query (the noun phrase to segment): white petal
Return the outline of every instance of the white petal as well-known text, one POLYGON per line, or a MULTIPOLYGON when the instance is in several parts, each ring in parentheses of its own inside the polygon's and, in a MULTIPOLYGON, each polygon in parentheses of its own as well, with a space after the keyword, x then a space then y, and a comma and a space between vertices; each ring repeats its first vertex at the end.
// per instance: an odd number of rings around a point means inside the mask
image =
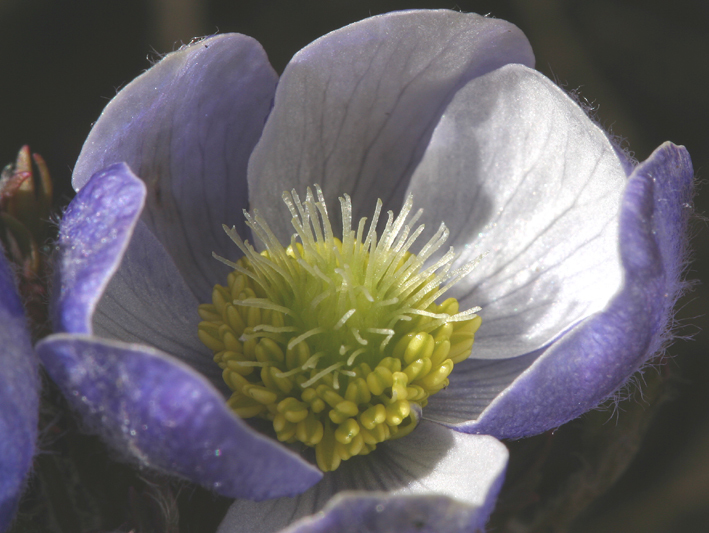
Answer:
POLYGON ((211 257, 213 251, 230 258, 238 258, 237 249, 222 230, 222 224, 233 225, 245 236, 242 209, 248 207, 246 175, 247 161, 260 135, 271 105, 277 79, 261 46, 251 38, 236 34, 224 34, 211 37, 184 47, 170 54, 129 84, 108 104, 86 140, 73 174, 73 186, 78 191, 93 173, 113 163, 124 162, 146 183, 148 193, 142 219, 167 249, 190 287, 200 301, 209 301, 214 283, 225 278, 229 270, 211 257))
POLYGON ((436 494, 450 497, 489 512, 502 483, 508 456, 505 446, 492 437, 459 433, 430 422, 422 421, 414 432, 404 438, 386 442, 368 456, 356 456, 345 462, 334 472, 326 474, 322 481, 304 493, 294 498, 285 498, 257 503, 241 500, 235 501, 219 529, 220 533, 243 531, 254 533, 269 533, 277 531, 297 519, 321 510, 334 494, 345 490, 386 491, 391 495, 409 495, 436 494))
POLYGON ((197 333, 200 318, 197 312, 198 303, 167 252, 142 222, 138 222, 127 250, 116 273, 111 279, 93 315, 94 334, 106 338, 112 338, 126 342, 146 344, 179 358, 210 379, 218 388, 222 388, 221 369, 213 362, 211 352, 199 340, 197 333))
MULTIPOLYGON (((294 188, 304 195, 306 185, 321 184, 329 206, 337 206, 337 197, 348 192, 353 200, 354 219, 370 215, 377 197, 383 198, 386 208, 398 209, 407 181, 420 158, 436 123, 453 94, 469 80, 513 61, 533 65, 531 47, 522 32, 510 23, 477 15, 442 10, 438 11, 403 11, 370 18, 335 31, 317 40, 296 54, 285 70, 278 86, 273 109, 249 164, 249 202, 266 216, 278 236, 287 241, 292 229, 279 201, 283 191, 294 188)), ((334 224, 339 227, 339 216, 334 215, 334 224)))
POLYGON ((436 128, 430 144, 410 183, 417 204, 425 208, 426 220, 445 221, 451 229, 451 241, 462 254, 461 262, 488 253, 476 270, 451 292, 461 300, 462 307, 481 306, 482 325, 476 337, 473 355, 477 358, 514 357, 540 348, 579 321, 600 310, 619 289, 622 278, 618 248, 618 212, 626 181, 624 169, 607 137, 569 97, 544 76, 521 65, 510 65, 472 81, 457 93, 436 128))

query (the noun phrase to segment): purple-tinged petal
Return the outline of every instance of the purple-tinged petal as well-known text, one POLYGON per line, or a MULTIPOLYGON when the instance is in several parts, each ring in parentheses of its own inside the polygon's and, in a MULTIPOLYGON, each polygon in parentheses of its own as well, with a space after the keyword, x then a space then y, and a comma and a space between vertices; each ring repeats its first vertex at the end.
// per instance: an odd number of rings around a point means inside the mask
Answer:
POLYGON ((145 186, 130 170, 125 164, 115 164, 97 173, 94 177, 77 195, 68 207, 60 224, 58 244, 58 257, 55 264, 56 278, 53 289, 52 316, 55 331, 88 334, 92 332, 91 318, 100 297, 119 265, 127 246, 145 201, 145 186))
POLYGON ((370 493, 366 495, 345 492, 336 495, 321 513, 302 519, 292 526, 282 531, 282 533, 468 533, 482 530, 488 517, 478 508, 444 496, 431 495, 425 496, 392 496, 387 493, 370 493))
POLYGON ((229 269, 212 258, 213 250, 223 255, 236 254, 236 249, 222 230, 222 224, 235 225, 242 235, 246 235, 242 212, 248 206, 246 168, 249 156, 260 135, 271 105, 277 79, 261 46, 251 38, 236 34, 225 34, 205 39, 169 54, 153 67, 126 86, 107 106, 86 140, 74 171, 73 184, 77 190, 81 189, 93 173, 111 164, 124 161, 145 181, 149 192, 143 220, 168 250, 199 301, 208 301, 215 281, 226 277, 229 269))
MULTIPOLYGON (((282 192, 295 188, 299 193, 314 182, 320 184, 330 205, 337 205, 337 196, 348 192, 352 198, 354 220, 371 215, 374 198, 381 197, 386 207, 398 209, 409 177, 415 168, 445 107, 457 90, 470 80, 509 63, 521 63, 532 66, 534 61, 530 45, 520 30, 510 23, 477 15, 442 10, 438 11, 403 11, 369 18, 335 31, 317 40, 296 54, 284 71, 276 93, 274 108, 249 164, 248 180, 251 205, 259 209, 279 237, 287 242, 292 230, 279 202, 282 192)), ((332 223, 339 225, 338 217, 332 223)))
POLYGON ((323 476, 318 470, 276 442, 254 431, 228 409, 222 396, 206 379, 186 365, 159 351, 143 346, 68 334, 55 334, 37 344, 37 351, 48 372, 91 430, 98 433, 119 452, 142 465, 182 476, 227 496, 259 500, 284 496, 292 496, 309 488, 323 476))
POLYGON ((213 353, 200 342, 197 333, 200 320, 197 310, 199 304, 181 276, 168 253, 142 222, 138 222, 119 267, 108 284, 96 308, 92 322, 94 334, 100 337, 145 344, 178 358, 211 380, 218 388, 225 387, 221 369, 213 362, 213 353))
POLYGON ((79 192, 68 208, 60 225, 59 253, 56 265, 58 291, 54 291, 53 311, 55 330, 72 333, 96 334, 100 336, 135 343, 143 343, 176 356, 210 378, 216 384, 223 384, 218 366, 213 363, 212 355, 197 338, 198 302, 187 286, 166 250, 139 219, 145 197, 145 185, 123 164, 116 164, 95 175, 79 192))
POLYGON ((693 188, 693 172, 690 157, 684 148, 666 142, 633 172, 629 180, 620 215, 620 252, 624 269, 624 286, 604 310, 587 319, 550 346, 541 357, 490 404, 477 420, 450 426, 461 431, 514 438, 535 434, 560 425, 594 407, 613 393, 654 354, 661 350, 669 335, 674 305, 682 289, 681 272, 685 260, 686 228, 693 188))
POLYGON ((254 533, 270 533, 280 530, 295 520, 315 513, 323 509, 333 496, 341 491, 358 490, 361 497, 372 491, 385 491, 393 497, 390 501, 400 501, 412 496, 442 496, 456 500, 469 511, 476 510, 483 523, 491 511, 503 480, 508 456, 505 446, 490 436, 468 435, 449 430, 437 424, 423 421, 409 436, 380 444, 375 451, 365 456, 356 456, 342 463, 336 471, 327 473, 319 484, 294 498, 285 498, 257 503, 238 500, 233 504, 219 530, 220 533, 247 531, 254 533))
POLYGON ((605 133, 592 122, 578 105, 546 77, 521 65, 508 65, 472 81, 457 93, 435 130, 429 146, 411 181, 410 189, 428 221, 444 221, 451 231, 450 244, 462 253, 458 265, 487 253, 477 268, 450 291, 463 308, 481 306, 482 325, 476 336, 473 357, 482 359, 514 357, 540 349, 581 320, 604 308, 621 286, 622 272, 618 250, 618 213, 628 177, 605 133))
MULTIPOLYGON (((121 453, 142 465, 181 475, 226 495, 260 499, 288 495, 304 490, 321 478, 321 473, 277 443, 259 435, 229 411, 221 394, 201 375, 159 350, 143 345, 99 339, 85 335, 58 334, 45 339, 37 348, 48 372, 80 414, 85 423, 121 453)), ((145 195, 145 184, 131 173, 126 164, 117 164, 95 175, 79 192, 68 208, 61 223, 57 266, 60 288, 54 308, 55 320, 60 331, 91 334, 95 324, 97 332, 128 340, 138 340, 175 351, 187 362, 201 370, 211 359, 192 337, 196 336, 197 303, 162 246, 138 219, 145 195)))
POLYGON ((16 290, 15 282, 11 271, 0 246, 0 342, 3 348, 0 354, 0 531, 5 531, 11 522, 17 507, 34 454, 37 431, 40 383, 39 385, 37 360, 31 345, 30 337, 23 308, 16 290))

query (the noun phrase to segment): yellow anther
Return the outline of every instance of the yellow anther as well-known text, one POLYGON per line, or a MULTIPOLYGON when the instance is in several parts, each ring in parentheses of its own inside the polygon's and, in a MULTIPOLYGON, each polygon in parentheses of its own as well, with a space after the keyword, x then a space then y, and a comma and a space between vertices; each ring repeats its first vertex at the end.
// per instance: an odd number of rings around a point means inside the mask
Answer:
POLYGON ((277 395, 273 392, 264 387, 256 385, 248 385, 242 388, 242 393, 249 396, 260 403, 266 405, 274 403, 277 399, 277 395))
POLYGON ((228 305, 226 311, 226 315, 227 323, 231 328, 238 339, 243 333, 246 327, 246 324, 243 318, 234 305, 228 305))
POLYGON ((345 445, 341 443, 335 439, 334 448, 334 453, 338 455, 341 461, 347 460, 352 457, 349 450, 349 446, 345 445))
POLYGON ((451 372, 453 368, 453 362, 448 358, 442 365, 432 371, 422 379, 418 381, 418 384, 426 389, 434 389, 438 390, 451 372))
POLYGON ((403 356, 404 361, 407 365, 417 359, 426 358, 430 358, 434 348, 434 341, 432 336, 427 333, 422 332, 413 336, 407 346, 403 356))
POLYGON ((217 354, 220 358, 225 364, 231 361, 243 361, 247 360, 243 354, 244 353, 229 351, 224 351, 217 354))
POLYGON ((429 372, 432 367, 432 363, 431 359, 425 358, 427 359, 419 359, 413 362, 404 369, 404 373, 406 374, 408 379, 408 383, 410 383, 421 377, 425 376, 429 372))
POLYGON ((367 376, 367 383, 372 395, 378 396, 382 394, 386 388, 391 386, 392 382, 392 373, 389 369, 379 366, 367 376))
POLYGON ((343 444, 347 444, 351 442, 354 437, 358 435, 360 431, 360 427, 358 423, 353 418, 349 418, 339 425, 335 432, 335 437, 339 442, 343 444))
POLYGON ((366 381, 360 377, 356 377, 348 385, 345 395, 345 399, 355 403, 356 404, 366 404, 370 402, 371 398, 371 394, 366 381))
POLYGON ((273 379, 272 375, 270 371, 270 367, 262 363, 260 371, 260 377, 263 384, 266 389, 273 391, 276 389, 276 385, 273 379))
POLYGON ((265 379, 262 378, 265 384, 267 378, 269 381, 269 388, 273 388, 277 389, 281 392, 286 394, 290 393, 294 386, 293 381, 289 378, 280 376, 281 373, 276 366, 269 366, 264 368, 264 370, 269 376, 265 379))
POLYGON ((407 424, 407 420, 397 426, 397 430, 396 434, 394 438, 398 439, 403 437, 407 435, 413 431, 417 425, 417 420, 413 420, 413 415, 409 417, 407 424))
POLYGON ((292 397, 288 397, 280 402, 277 407, 278 411, 284 416, 286 420, 296 423, 302 421, 307 417, 309 412, 307 403, 301 402, 292 397))
POLYGON ((445 340, 448 340, 452 334, 454 330, 454 326, 452 322, 447 322, 435 330, 432 334, 435 342, 438 343, 445 340))
POLYGON ((291 349, 287 349, 286 356, 286 366, 288 370, 303 366, 311 356, 308 344, 305 342, 300 342, 291 349))
POLYGON ((459 311, 459 302, 454 298, 448 298, 438 306, 438 312, 450 315, 456 315, 459 311))
POLYGON ((366 378, 372 371, 371 367, 365 362, 363 362, 353 369, 358 377, 360 377, 366 380, 366 378))
POLYGON ((310 405, 311 411, 315 413, 319 413, 323 411, 326 406, 324 401, 320 398, 315 390, 316 389, 308 388, 303 391, 301 396, 302 400, 310 405))
POLYGON ((329 405, 334 408, 339 404, 344 401, 344 398, 335 392, 327 385, 319 385, 316 389, 317 395, 329 405))
POLYGON ((407 347, 412 338, 416 335, 416 332, 409 332, 399 339, 393 349, 392 356, 402 360, 407 347))
POLYGON ((468 321, 458 323, 451 337, 451 352, 448 357, 455 363, 461 362, 469 357, 474 340, 474 336, 481 323, 481 318, 477 316, 468 321))
POLYGON ((410 414, 410 405, 408 401, 402 400, 398 400, 386 407, 386 421, 389 426, 398 426, 410 414))
POLYGON ((280 363, 284 361, 284 354, 279 345, 269 338, 262 338, 255 348, 255 354, 257 361, 264 362, 273 362, 280 363))
POLYGON ((252 399, 235 392, 227 402, 227 405, 238 415, 244 418, 248 418, 256 416, 266 411, 266 407, 262 404, 252 399))
POLYGON ((239 295, 244 289, 247 285, 246 277, 242 274, 234 271, 227 276, 228 285, 230 290, 230 296, 232 301, 238 299, 239 295))
POLYGON ((199 338, 203 344, 213 351, 216 352, 224 350, 224 346, 219 333, 219 327, 210 322, 201 322, 199 325, 198 334, 199 338))
POLYGON ((224 346, 226 350, 237 352, 242 352, 243 350, 242 344, 240 343, 234 335, 231 330, 227 331, 224 331, 222 337, 224 346))
POLYGON ((365 444, 362 436, 358 432, 346 446, 347 451, 350 457, 361 454, 365 444))
POLYGON ((214 289, 212 295, 212 300, 218 314, 224 317, 224 312, 226 304, 229 300, 229 295, 224 293, 226 292, 222 286, 217 285, 214 289))
MULTIPOLYGON (((362 433, 362 437, 364 437, 364 431, 367 431, 373 442, 369 442, 366 444, 375 444, 386 441, 391 435, 391 431, 386 423, 386 409, 385 411, 385 419, 382 423, 377 425, 370 429, 361 428, 360 431, 362 433)), ((383 405, 380 407, 384 407, 383 405)))
POLYGON ((302 392, 301 397, 304 402, 311 403, 316 399, 320 399, 319 398, 315 389, 311 388, 307 388, 302 392))
POLYGON ((219 334, 220 338, 224 343, 224 336, 227 334, 231 334, 232 332, 231 328, 227 325, 223 323, 219 326, 219 334))
POLYGON ((248 307, 247 315, 246 320, 247 327, 254 327, 262 323, 261 318, 261 309, 254 307, 248 307))
POLYGON ((392 400, 407 400, 407 393, 406 386, 408 383, 408 378, 406 374, 402 372, 394 372, 392 375, 392 400))
POLYGON ((366 428, 360 427, 360 431, 359 435, 363 438, 365 445, 375 445, 382 441, 377 441, 372 432, 366 428))
POLYGON ((455 359, 458 363, 468 358, 469 357, 474 340, 472 338, 458 342, 452 346, 448 357, 452 360, 455 359))
POLYGON ((314 446, 322 440, 324 433, 324 427, 322 423, 314 417, 312 413, 303 420, 297 423, 296 428, 296 439, 309 446, 314 446))
POLYGON ((367 429, 363 427, 360 428, 360 433, 365 441, 366 444, 376 444, 384 441, 390 437, 391 433, 389 426, 385 423, 381 423, 370 429, 367 429))
POLYGON ((367 409, 367 410, 360 414, 359 418, 361 425, 368 429, 372 430, 378 425, 386 421, 386 417, 387 415, 385 406, 381 404, 377 404, 367 409))
POLYGON ((227 368, 222 375, 225 382, 235 391, 242 391, 243 388, 250 385, 251 382, 249 381, 239 373, 231 371, 227 368))
POLYGON ((270 324, 274 327, 278 328, 279 327, 283 327, 285 324, 284 316, 282 313, 273 311, 275 312, 271 312, 270 320, 270 324))
POLYGON ((442 340, 437 343, 433 352, 430 358, 431 363, 434 368, 440 366, 445 360, 449 358, 451 346, 450 342, 447 340, 442 340))
POLYGON ((322 438, 315 447, 316 453, 316 461, 320 469, 324 472, 332 471, 338 468, 341 461, 340 453, 336 453, 335 446, 336 442, 333 431, 329 424, 328 424, 324 431, 322 438))
POLYGON ((337 404, 334 408, 330 410, 329 415, 330 419, 336 424, 340 424, 349 417, 356 416, 359 412, 356 404, 350 401, 345 400, 337 404))
POLYGON ((407 386, 407 400, 415 402, 419 402, 424 399, 428 397, 428 393, 420 386, 415 384, 407 386))
POLYGON ((282 442, 292 440, 296 433, 296 424, 288 420, 280 413, 274 416, 273 425, 275 431, 278 439, 282 442))
MULTIPOLYGON (((253 373, 255 367, 248 364, 248 361, 246 361, 235 359, 227 360, 225 365, 228 370, 235 372, 243 376, 247 376, 253 373)), ((235 353, 233 352, 225 352, 228 353, 235 353)))
MULTIPOLYGON (((244 342, 242 346, 243 348, 243 352, 248 358, 250 360, 256 361, 256 356, 255 349, 259 341, 258 339, 254 338, 250 338, 244 342)), ((250 331, 246 330, 247 332, 251 333, 250 331)))
POLYGON ((198 308, 198 312, 201 319, 205 321, 216 322, 221 321, 221 315, 217 312, 215 307, 211 304, 201 304, 198 308))
POLYGON ((381 368, 385 368, 392 372, 397 372, 401 371, 402 365, 401 360, 397 358, 391 357, 386 357, 381 360, 377 366, 381 368))

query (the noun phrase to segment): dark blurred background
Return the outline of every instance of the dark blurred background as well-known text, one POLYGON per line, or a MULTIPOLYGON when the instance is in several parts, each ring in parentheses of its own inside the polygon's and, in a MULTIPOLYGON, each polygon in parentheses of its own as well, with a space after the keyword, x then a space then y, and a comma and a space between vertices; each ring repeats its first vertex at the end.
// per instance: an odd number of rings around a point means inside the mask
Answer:
MULTIPOLYGON (((71 199, 70 172, 93 121, 116 91, 149 66, 150 61, 199 35, 236 31, 252 36, 262 43, 277 71, 281 72, 291 56, 310 41, 334 29, 378 13, 407 8, 446 8, 488 14, 514 22, 528 35, 537 56, 537 68, 569 90, 579 90, 603 126, 624 139, 640 161, 665 139, 688 146, 699 182, 692 232, 695 252, 688 278, 703 281, 708 271, 706 214, 709 195, 702 187, 709 155, 709 2, 701 0, 497 0, 493 1, 331 0, 0 0, 0 164, 10 163, 23 143, 46 158, 57 185, 59 206, 71 199)), ((583 469, 596 471, 576 479, 595 500, 579 515, 590 496, 562 504, 569 519, 540 518, 544 493, 557 500, 566 481, 526 492, 528 508, 494 519, 493 531, 560 531, 568 527, 577 532, 709 532, 709 369, 707 319, 708 293, 704 283, 681 301, 679 334, 684 337, 671 347, 664 367, 646 372, 646 395, 635 390, 616 413, 612 408, 586 416, 576 427, 526 443, 509 443, 519 465, 510 472, 514 475, 538 449, 549 450, 548 439, 569 440, 564 473, 571 478, 583 469), (604 453, 602 460, 584 455, 584 425, 595 422, 615 441, 616 451, 604 453), (620 479, 603 495, 607 485, 618 475, 620 479), (598 475, 599 464, 605 465, 606 474, 598 475)), ((513 475, 503 495, 510 500, 520 485, 513 475)), ((548 485, 553 476, 534 474, 548 485)))

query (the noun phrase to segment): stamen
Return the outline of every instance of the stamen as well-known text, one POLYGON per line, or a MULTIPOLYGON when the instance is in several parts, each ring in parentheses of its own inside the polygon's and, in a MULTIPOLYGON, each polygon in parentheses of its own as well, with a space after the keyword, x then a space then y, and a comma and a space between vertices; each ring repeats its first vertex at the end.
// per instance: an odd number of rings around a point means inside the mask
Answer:
POLYGON ((318 360, 324 355, 324 352, 318 352, 311 357, 305 362, 301 368, 303 369, 301 370, 307 370, 311 368, 315 368, 318 360))
POLYGON ((293 311, 286 307, 277 305, 267 299, 257 298, 248 298, 241 300, 236 300, 232 303, 239 305, 248 306, 257 308, 268 309, 282 313, 288 315, 293 315, 293 311))
POLYGON ((350 328, 350 330, 357 341, 359 343, 363 345, 367 345, 368 341, 362 337, 361 336, 358 329, 354 328, 350 328))
POLYGON ((346 365, 351 368, 357 356, 366 351, 364 348, 360 348, 352 353, 348 359, 346 365))
POLYGON ((379 442, 408 434, 415 428, 429 397, 448 385, 448 377, 454 366, 469 356, 480 321, 477 307, 459 312, 458 302, 450 297, 439 305, 434 302, 475 267, 480 258, 453 269, 458 256, 452 248, 427 267, 424 263, 441 249, 450 232, 442 223, 417 255, 410 252, 423 232, 422 210, 413 211, 413 197, 408 195, 398 216, 389 210, 382 234, 376 234, 383 203, 378 200, 367 229, 367 218, 361 218, 353 231, 351 198, 344 194, 340 199, 342 240, 334 236, 323 191, 316 185, 301 199, 295 190, 282 194, 295 232, 284 247, 259 212, 245 213, 246 224, 265 249, 261 254, 232 227, 223 229, 245 257, 235 262, 213 255, 234 270, 228 277, 228 287, 215 286, 211 304, 200 305, 199 339, 214 352, 214 361, 222 369, 224 382, 234 391, 227 404, 239 417, 258 417, 271 421, 278 441, 314 447, 318 467, 327 472, 354 455, 371 453, 379 442))
POLYGON ((296 368, 286 372, 277 372, 274 376, 281 378, 289 377, 300 373, 305 369, 303 368, 296 368))
POLYGON ((300 385, 303 389, 307 388, 311 385, 319 380, 324 376, 330 373, 334 370, 344 365, 341 363, 335 363, 318 373, 309 380, 305 382, 300 385))
POLYGON ((324 328, 318 327, 310 330, 293 339, 289 341, 288 345, 288 349, 291 350, 295 346, 301 342, 314 335, 316 335, 324 332, 324 328))
POLYGON ((396 332, 392 329, 386 328, 387 329, 373 328, 368 328, 367 331, 371 333, 385 335, 389 336, 393 336, 396 332))
POLYGON ((347 321, 356 311, 356 309, 351 309, 345 313, 339 321, 335 324, 334 329, 335 330, 337 330, 341 328, 347 321))

